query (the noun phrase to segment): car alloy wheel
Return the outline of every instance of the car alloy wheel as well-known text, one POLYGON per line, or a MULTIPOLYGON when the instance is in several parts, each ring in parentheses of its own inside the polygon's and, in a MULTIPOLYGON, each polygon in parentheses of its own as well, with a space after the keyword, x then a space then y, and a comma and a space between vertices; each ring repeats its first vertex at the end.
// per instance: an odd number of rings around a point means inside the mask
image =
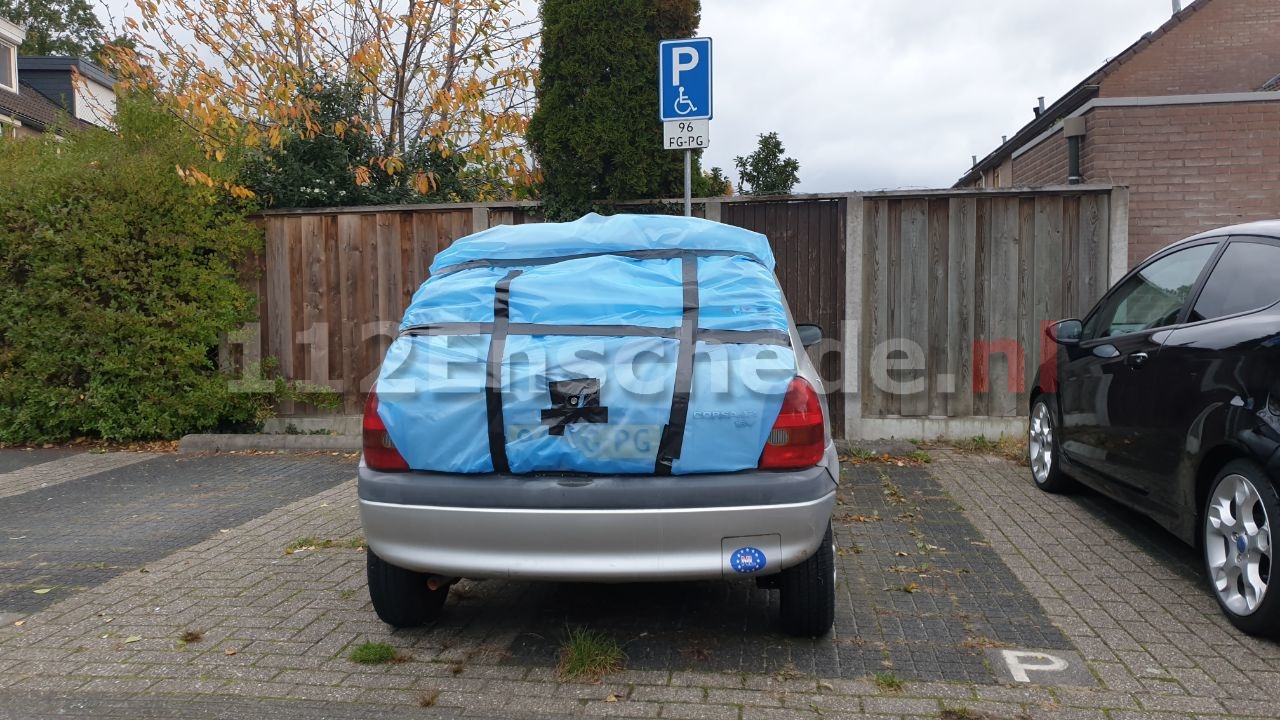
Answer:
POLYGON ((1233 473, 1221 478, 1214 488, 1209 500, 1204 523, 1205 556, 1211 582, 1223 607, 1237 616, 1252 615, 1265 600, 1270 578, 1272 554, 1271 531, 1267 508, 1255 484, 1242 474, 1233 473))
POLYGON ((1054 431, 1048 406, 1043 402, 1037 402, 1034 407, 1030 418, 1029 429, 1029 458, 1034 477, 1037 483, 1042 485, 1048 482, 1053 471, 1054 453, 1054 431))

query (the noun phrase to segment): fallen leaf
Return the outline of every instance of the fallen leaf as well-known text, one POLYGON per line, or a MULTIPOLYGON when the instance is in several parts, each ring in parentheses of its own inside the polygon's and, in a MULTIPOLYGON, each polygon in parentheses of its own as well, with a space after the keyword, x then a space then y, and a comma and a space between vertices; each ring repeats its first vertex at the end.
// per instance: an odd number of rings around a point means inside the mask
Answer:
POLYGON ((234 656, 238 654, 238 651, 234 649, 228 649, 224 651, 224 655, 227 656, 234 656))
POLYGON ((138 642, 142 640, 142 636, 138 636, 134 635, 136 636, 131 636, 127 637, 124 641, 126 644, 138 642))
POLYGON ((41 594, 41 595, 49 593, 53 588, 40 588, 42 589, 37 589, 33 591, 36 594, 41 594))
POLYGON ((917 591, 920 587, 918 583, 912 582, 903 587, 904 592, 913 593, 917 591))
POLYGON ((26 620, 21 620, 13 622, 14 626, 20 627, 24 625, 26 622, 26 620))
POLYGON ((615 703, 619 701, 619 696, 611 693, 607 696, 605 700, 606 702, 615 703))

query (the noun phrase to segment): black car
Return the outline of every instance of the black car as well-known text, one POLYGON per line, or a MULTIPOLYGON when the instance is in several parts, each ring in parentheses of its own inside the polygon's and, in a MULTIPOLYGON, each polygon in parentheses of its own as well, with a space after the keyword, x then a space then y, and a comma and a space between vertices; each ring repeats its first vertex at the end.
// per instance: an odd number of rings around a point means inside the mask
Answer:
POLYGON ((1083 320, 1064 320, 1049 327, 1048 334, 1059 345, 1056 357, 1041 365, 1031 396, 1029 458, 1035 485, 1048 492, 1062 492, 1078 481, 1155 519, 1183 540, 1202 548, 1208 579, 1225 614, 1239 629, 1254 635, 1280 635, 1280 590, 1269 592, 1273 558, 1271 518, 1280 518, 1280 245, 1280 220, 1222 228, 1191 237, 1156 253, 1111 289, 1083 320))

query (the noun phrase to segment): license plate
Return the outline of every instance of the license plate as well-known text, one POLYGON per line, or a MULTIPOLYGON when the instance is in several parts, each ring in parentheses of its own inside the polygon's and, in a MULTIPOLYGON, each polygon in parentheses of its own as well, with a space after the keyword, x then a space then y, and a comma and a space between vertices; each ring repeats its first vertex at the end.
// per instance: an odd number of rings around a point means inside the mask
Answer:
POLYGON ((572 423, 564 427, 564 435, 550 436, 547 426, 508 426, 507 431, 508 442, 564 443, 583 457, 604 460, 646 459, 655 457, 661 436, 661 425, 616 425, 581 423, 572 423))

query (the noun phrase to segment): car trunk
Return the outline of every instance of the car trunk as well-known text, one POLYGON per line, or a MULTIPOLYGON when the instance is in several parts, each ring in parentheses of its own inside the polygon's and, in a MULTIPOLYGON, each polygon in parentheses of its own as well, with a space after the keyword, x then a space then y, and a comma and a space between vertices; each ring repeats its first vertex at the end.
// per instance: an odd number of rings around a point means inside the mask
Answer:
POLYGON ((782 297, 772 273, 773 259, 762 235, 712 222, 668 217, 590 216, 573 223, 500 227, 464 238, 436 257, 431 277, 416 293, 378 375, 378 412, 388 435, 411 469, 464 473, 537 473, 680 474, 735 471, 755 467, 796 369, 782 297))

